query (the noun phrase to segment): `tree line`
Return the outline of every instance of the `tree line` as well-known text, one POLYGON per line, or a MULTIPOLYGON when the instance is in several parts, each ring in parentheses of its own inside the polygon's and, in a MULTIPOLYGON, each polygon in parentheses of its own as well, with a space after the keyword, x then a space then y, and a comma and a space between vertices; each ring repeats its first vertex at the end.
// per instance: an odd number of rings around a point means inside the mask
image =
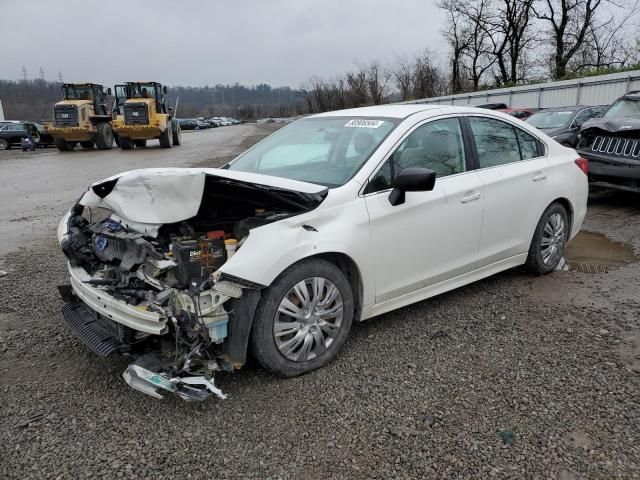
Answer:
MULTIPOLYGON (((243 119, 254 119, 264 117, 286 117, 304 113, 301 91, 287 87, 274 87, 264 84, 249 86, 235 84, 200 87, 178 86, 168 88, 167 103, 171 106, 177 106, 177 117, 186 118, 201 116, 228 116, 243 119)), ((34 79, 24 78, 18 81, 0 80, 0 99, 3 103, 5 118, 20 120, 47 121, 52 118, 53 105, 62 98, 61 83, 48 81, 42 78, 34 79)))

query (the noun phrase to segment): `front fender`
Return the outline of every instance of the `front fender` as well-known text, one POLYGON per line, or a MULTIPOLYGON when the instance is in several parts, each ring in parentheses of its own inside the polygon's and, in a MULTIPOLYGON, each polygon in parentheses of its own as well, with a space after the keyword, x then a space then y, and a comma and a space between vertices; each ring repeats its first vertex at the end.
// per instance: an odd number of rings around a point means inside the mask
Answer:
POLYGON ((324 253, 339 253, 347 255, 355 262, 362 276, 363 306, 372 303, 375 297, 375 286, 373 282, 373 263, 370 257, 370 237, 369 218, 363 198, 356 197, 353 201, 330 207, 321 206, 313 211, 253 229, 236 254, 222 266, 221 272, 264 285, 270 285, 282 272, 295 263, 308 257, 324 253))

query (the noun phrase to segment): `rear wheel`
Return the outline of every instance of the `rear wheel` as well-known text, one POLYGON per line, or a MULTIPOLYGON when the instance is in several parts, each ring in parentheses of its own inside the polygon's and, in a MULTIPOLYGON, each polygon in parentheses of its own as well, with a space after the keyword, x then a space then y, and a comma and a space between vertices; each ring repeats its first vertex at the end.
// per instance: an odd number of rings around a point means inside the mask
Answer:
POLYGON ((163 148, 171 148, 172 146, 172 135, 171 122, 167 122, 167 126, 164 132, 160 135, 159 140, 160 146, 163 148))
POLYGON ((146 144, 148 142, 144 139, 137 139, 133 141, 136 147, 146 147, 146 144))
POLYGON ((5 139, 0 139, 0 150, 6 150, 10 149, 10 145, 8 141, 5 139))
POLYGON ((172 120, 173 136, 173 144, 174 146, 179 145, 181 145, 181 128, 179 124, 176 120, 172 120))
POLYGON ((263 367, 281 376, 290 377, 300 375, 326 365, 334 358, 345 342, 352 323, 354 310, 353 295, 350 285, 342 271, 332 264, 321 259, 313 259, 298 263, 287 270, 276 279, 271 286, 265 289, 257 309, 251 335, 251 344, 253 355, 263 367))
POLYGON ((84 142, 80 142, 81 147, 84 149, 93 149, 94 147, 94 142, 92 141, 88 141, 84 142))
POLYGON ((103 122, 96 125, 97 130, 95 140, 96 145, 99 150, 108 150, 112 148, 113 144, 113 131, 111 126, 109 123, 103 122))
POLYGON ((125 150, 130 150, 134 148, 134 144, 132 140, 131 139, 127 137, 119 136, 120 149, 125 150))
POLYGON ((534 274, 541 275, 549 273, 557 267, 564 255, 566 244, 569 237, 569 227, 568 214, 564 206, 558 203, 552 203, 545 211, 541 217, 535 231, 529 251, 525 267, 534 274))

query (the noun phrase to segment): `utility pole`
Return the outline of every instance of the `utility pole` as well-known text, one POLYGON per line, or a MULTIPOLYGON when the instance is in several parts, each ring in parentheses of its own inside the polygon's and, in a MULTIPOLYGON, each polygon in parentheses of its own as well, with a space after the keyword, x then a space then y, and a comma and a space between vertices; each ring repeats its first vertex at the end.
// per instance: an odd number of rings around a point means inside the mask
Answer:
POLYGON ((23 80, 26 82, 28 78, 27 77, 27 71, 25 66, 22 66, 22 70, 23 80))

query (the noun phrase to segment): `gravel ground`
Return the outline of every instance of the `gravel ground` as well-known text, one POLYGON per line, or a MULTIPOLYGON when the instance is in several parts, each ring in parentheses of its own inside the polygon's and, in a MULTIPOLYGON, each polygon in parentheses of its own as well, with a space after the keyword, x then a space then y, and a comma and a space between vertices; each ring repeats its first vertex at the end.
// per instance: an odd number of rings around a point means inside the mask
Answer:
MULTIPOLYGON (((558 272, 540 279, 516 269, 441 296, 355 325, 342 354, 329 366, 300 378, 281 380, 252 365, 234 374, 218 375, 217 382, 230 398, 189 404, 171 397, 159 401, 130 389, 121 378, 126 360, 98 358, 87 351, 64 323, 55 286, 66 282, 65 265, 48 223, 43 233, 2 259, 7 275, 0 280, 0 478, 170 478, 178 476, 190 478, 485 478, 640 479, 640 322, 638 310, 640 263, 603 273, 558 272)), ((585 229, 606 233, 613 239, 630 243, 640 251, 640 209, 633 195, 605 193, 592 196, 585 229)), ((238 143, 245 146, 263 135, 256 131, 238 143)))

